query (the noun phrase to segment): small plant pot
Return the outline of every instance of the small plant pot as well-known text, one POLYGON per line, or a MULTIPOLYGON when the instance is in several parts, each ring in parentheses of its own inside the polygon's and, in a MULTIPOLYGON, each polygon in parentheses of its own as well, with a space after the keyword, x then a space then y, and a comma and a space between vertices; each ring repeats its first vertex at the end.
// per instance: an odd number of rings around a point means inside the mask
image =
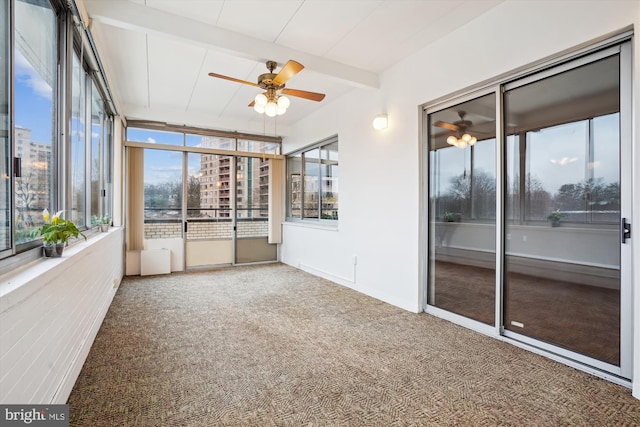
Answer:
POLYGON ((44 256, 50 258, 54 258, 61 257, 63 253, 64 248, 64 244, 59 243, 61 244, 53 244, 43 245, 43 248, 44 256))
POLYGON ((100 231, 103 232, 108 232, 110 225, 108 224, 100 224, 100 231))

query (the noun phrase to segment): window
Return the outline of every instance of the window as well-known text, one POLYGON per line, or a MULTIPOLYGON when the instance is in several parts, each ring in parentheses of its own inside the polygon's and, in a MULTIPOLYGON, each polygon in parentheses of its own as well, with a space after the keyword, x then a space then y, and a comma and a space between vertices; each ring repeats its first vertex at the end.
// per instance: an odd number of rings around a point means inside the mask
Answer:
POLYGON ((90 159, 91 181, 91 186, 90 190, 91 200, 90 206, 92 218, 101 215, 100 198, 101 182, 100 178, 101 170, 101 164, 100 160, 101 154, 102 136, 103 134, 102 129, 105 125, 104 116, 104 109, 103 102, 96 85, 92 81, 91 106, 91 133, 90 137, 91 141, 90 145, 91 151, 90 159))
POLYGON ((552 120, 547 119, 542 127, 532 119, 519 126, 507 126, 507 192, 510 202, 507 206, 508 219, 515 224, 549 221, 552 213, 557 211, 563 222, 586 224, 618 224, 620 215, 620 153, 618 143, 620 135, 619 95, 617 88, 619 81, 619 65, 617 56, 611 56, 596 62, 556 76, 527 84, 505 92, 506 118, 508 123, 525 114, 543 117, 544 106, 534 105, 532 100, 541 93, 558 93, 562 90, 586 91, 592 86, 582 82, 589 82, 596 77, 607 90, 595 95, 596 89, 581 95, 588 101, 556 113, 552 120), (572 87, 564 81, 571 81, 572 87))
MULTIPOLYGON (((10 146, 11 142, 9 134, 10 116, 10 83, 9 79, 10 73, 10 64, 3 64, 0 68, 0 174, 5 177, 11 176, 10 161, 11 155, 10 146)), ((0 189, 0 220, 3 225, 0 229, 0 254, 11 247, 11 230, 10 226, 11 214, 10 180, 4 179, 4 184, 0 189)), ((4 58, 10 58, 10 26, 9 3, 5 1, 0 4, 0 55, 4 58)))
POLYGON ((70 125, 71 133, 69 141, 71 166, 68 170, 71 189, 67 203, 70 208, 70 217, 77 225, 90 227, 98 224, 100 216, 111 216, 109 180, 109 169, 112 149, 111 136, 111 120, 107 112, 104 99, 96 83, 82 65, 78 53, 74 52, 73 59, 71 95, 71 112, 70 125))
MULTIPOLYGON (((64 217, 72 220, 82 229, 89 225, 92 215, 111 214, 110 173, 112 150, 111 113, 104 96, 106 92, 86 69, 91 51, 81 47, 86 38, 81 36, 72 19, 60 19, 67 14, 70 3, 50 0, 13 0, 0 5, 0 54, 5 59, 0 70, 0 121, 0 168, 5 178, 0 194, 3 227, 0 231, 0 259, 26 252, 17 264, 35 259, 41 252, 30 250, 40 245, 31 232, 43 222, 42 210, 47 209, 51 212, 64 211, 64 217)), ((15 267, 15 262, 0 264, 0 272, 15 267)))
POLYGON ((54 209, 54 179, 55 169, 52 163, 56 149, 55 144, 56 127, 57 59, 58 45, 57 40, 57 16, 48 0, 15 1, 14 97, 14 114, 16 126, 14 143, 16 152, 20 151, 21 175, 14 178, 15 205, 15 243, 20 244, 34 240, 30 237, 31 229, 43 223, 42 210, 46 208, 54 209), (32 141, 37 142, 38 146, 31 145, 32 141))
POLYGON ((71 185, 71 213, 71 220, 75 222, 78 226, 84 225, 85 208, 85 190, 86 158, 85 154, 86 146, 85 140, 86 128, 86 75, 82 66, 78 55, 74 54, 73 59, 72 80, 71 133, 70 142, 71 164, 69 169, 71 185))
POLYGON ((127 127, 127 140, 129 141, 144 142, 156 144, 175 145, 184 146, 184 134, 178 132, 158 131, 146 129, 142 129, 133 127, 127 127))
POLYGON ((287 159, 287 218, 292 219, 302 219, 328 221, 336 221, 338 217, 339 173, 338 150, 338 136, 330 138, 301 151, 291 154, 287 159))

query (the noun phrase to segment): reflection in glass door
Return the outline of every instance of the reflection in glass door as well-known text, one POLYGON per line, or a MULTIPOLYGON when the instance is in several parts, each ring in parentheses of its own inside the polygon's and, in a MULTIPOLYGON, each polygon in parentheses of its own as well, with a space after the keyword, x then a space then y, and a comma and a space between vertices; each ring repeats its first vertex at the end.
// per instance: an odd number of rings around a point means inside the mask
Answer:
POLYGON ((621 208, 620 128, 620 55, 612 55, 560 72, 523 81, 508 87, 504 94, 506 130, 506 216, 505 235, 504 326, 506 330, 594 358, 615 366, 621 366, 621 278, 620 226, 621 208))
POLYGON ((429 250, 429 287, 428 304, 490 325, 495 323, 495 288, 496 182, 495 95, 491 94, 429 114, 429 225, 431 238, 429 250))

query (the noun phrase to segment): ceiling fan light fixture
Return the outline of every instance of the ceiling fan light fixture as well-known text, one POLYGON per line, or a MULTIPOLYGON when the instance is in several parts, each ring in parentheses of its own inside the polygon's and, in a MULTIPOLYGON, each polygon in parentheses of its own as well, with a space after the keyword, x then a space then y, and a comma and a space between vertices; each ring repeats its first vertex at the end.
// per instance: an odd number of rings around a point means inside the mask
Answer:
POLYGON ((477 138, 465 133, 459 139, 455 135, 451 135, 445 140, 448 144, 456 147, 462 149, 466 148, 468 146, 473 146, 477 142, 477 138))
POLYGON ((255 101, 255 105, 259 105, 263 107, 268 103, 268 99, 266 95, 263 93, 257 94, 254 100, 255 101))
POLYGON ((277 105, 274 101, 270 101, 266 104, 265 109, 265 114, 270 117, 273 117, 277 115, 277 105))
POLYGON ((277 103, 278 107, 283 108, 286 112, 286 110, 290 105, 290 99, 285 96, 279 96, 277 100, 277 103))
POLYGON ((207 74, 212 77, 260 88, 267 91, 255 96, 254 101, 248 105, 253 106, 255 111, 261 114, 265 114, 270 117, 274 117, 285 113, 290 105, 289 97, 281 96, 280 91, 290 96, 306 99, 317 102, 321 101, 325 98, 325 94, 295 89, 285 88, 285 84, 289 79, 297 74, 304 69, 303 65, 293 60, 289 60, 280 70, 277 74, 273 73, 278 64, 274 61, 267 61, 266 64, 269 73, 260 74, 256 83, 211 72, 207 74))

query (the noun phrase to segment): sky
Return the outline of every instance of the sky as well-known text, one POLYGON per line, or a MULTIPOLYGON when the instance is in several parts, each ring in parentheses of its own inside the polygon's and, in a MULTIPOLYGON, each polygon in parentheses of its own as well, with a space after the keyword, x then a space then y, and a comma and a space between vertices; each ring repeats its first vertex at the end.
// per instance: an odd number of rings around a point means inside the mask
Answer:
POLYGON ((43 80, 16 48, 15 53, 15 103, 14 108, 16 125, 24 128, 31 129, 31 140, 36 142, 47 143, 52 143, 52 123, 53 119, 52 100, 52 95, 53 91, 50 85, 43 80))

